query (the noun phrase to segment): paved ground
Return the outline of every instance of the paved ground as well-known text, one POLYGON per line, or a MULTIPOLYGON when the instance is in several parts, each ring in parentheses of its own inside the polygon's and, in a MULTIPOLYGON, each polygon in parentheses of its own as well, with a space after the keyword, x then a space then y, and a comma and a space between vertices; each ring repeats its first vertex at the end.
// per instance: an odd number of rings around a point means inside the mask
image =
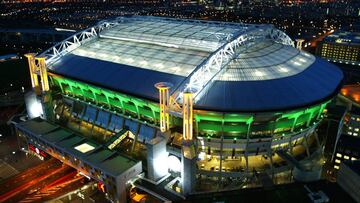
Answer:
POLYGON ((31 155, 26 155, 26 153, 20 150, 18 145, 17 138, 15 134, 12 134, 10 127, 6 125, 0 125, 0 160, 4 161, 9 167, 14 169, 18 172, 24 171, 28 168, 32 167, 41 163, 42 161, 36 157, 31 155))
POLYGON ((2 160, 0 160, 0 181, 10 177, 17 174, 19 172, 16 169, 2 160))

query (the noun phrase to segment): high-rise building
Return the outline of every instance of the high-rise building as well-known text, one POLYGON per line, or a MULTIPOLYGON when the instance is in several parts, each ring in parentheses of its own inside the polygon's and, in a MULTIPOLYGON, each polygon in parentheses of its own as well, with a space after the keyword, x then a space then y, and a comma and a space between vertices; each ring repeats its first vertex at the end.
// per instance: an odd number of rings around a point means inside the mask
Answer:
POLYGON ((358 160, 360 157, 360 112, 358 95, 360 92, 360 85, 347 85, 341 89, 339 96, 340 101, 346 104, 348 110, 343 119, 343 126, 338 128, 342 135, 336 139, 336 143, 334 148, 334 152, 332 157, 333 167, 338 170, 342 161, 347 160, 358 160))
POLYGON ((317 48, 316 53, 323 58, 333 62, 349 64, 354 65, 360 65, 360 33, 342 31, 338 31, 324 38, 324 40, 319 44, 317 48))
POLYGON ((360 157, 360 138, 358 138, 344 134, 342 134, 339 140, 338 140, 333 160, 334 164, 334 169, 339 169, 342 162, 348 160, 358 160, 360 157))

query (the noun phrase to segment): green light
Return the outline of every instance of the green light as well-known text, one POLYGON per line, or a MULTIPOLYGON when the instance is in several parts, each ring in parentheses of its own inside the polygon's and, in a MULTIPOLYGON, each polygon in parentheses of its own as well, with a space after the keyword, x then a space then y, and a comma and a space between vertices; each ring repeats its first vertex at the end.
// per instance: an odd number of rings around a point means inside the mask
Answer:
POLYGON ((76 81, 70 79, 55 75, 51 75, 52 86, 53 85, 59 86, 63 94, 68 95, 73 95, 77 97, 84 98, 88 100, 88 104, 91 104, 91 101, 101 104, 105 104, 110 107, 119 109, 121 113, 121 111, 129 111, 134 113, 141 117, 149 118, 155 121, 159 119, 159 108, 158 104, 123 94, 109 90, 90 85, 82 82, 76 81))
MULTIPOLYGON (((210 133, 215 136, 223 133, 227 136, 236 137, 243 140, 249 133, 256 132, 272 130, 276 133, 280 133, 284 136, 297 126, 304 128, 308 128, 312 121, 315 124, 323 117, 322 113, 329 101, 326 102, 304 109, 299 109, 288 112, 275 112, 272 114, 278 118, 274 122, 261 126, 253 125, 254 119, 253 114, 229 113, 222 113, 206 111, 194 111, 194 117, 197 127, 197 131, 201 134, 210 133)), ((64 95, 71 95, 79 100, 84 100, 90 104, 94 103, 102 108, 106 108, 115 109, 114 113, 120 113, 129 112, 133 113, 135 118, 145 118, 143 121, 147 120, 158 124, 160 111, 158 103, 138 98, 103 88, 97 87, 92 85, 55 75, 50 76, 52 84, 59 87, 64 95)), ((174 117, 172 125, 180 126, 182 122, 181 118, 174 117)))

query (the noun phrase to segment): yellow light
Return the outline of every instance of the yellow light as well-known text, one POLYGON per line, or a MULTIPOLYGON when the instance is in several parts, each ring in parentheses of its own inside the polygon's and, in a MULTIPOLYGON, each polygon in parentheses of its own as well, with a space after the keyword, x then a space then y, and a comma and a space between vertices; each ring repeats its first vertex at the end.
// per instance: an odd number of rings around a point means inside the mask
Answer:
POLYGON ((41 82, 43 92, 44 91, 48 91, 49 89, 49 87, 48 76, 44 57, 39 57, 35 58, 33 54, 25 54, 25 56, 28 60, 30 76, 32 84, 32 87, 35 88, 39 86, 38 73, 39 71, 41 82), (35 63, 38 62, 37 64, 35 63))
POLYGON ((193 132, 193 97, 192 93, 184 93, 183 96, 183 139, 186 140, 192 140, 193 136, 192 134, 193 132))
POLYGON ((35 59, 33 54, 25 54, 25 56, 28 60, 30 76, 32 84, 33 89, 34 88, 38 86, 38 77, 36 73, 35 59))
POLYGON ((167 83, 159 83, 155 84, 155 86, 159 91, 159 98, 160 116, 160 128, 161 132, 163 132, 167 131, 170 127, 169 104, 169 89, 171 86, 171 84, 167 83))
POLYGON ((96 148, 86 143, 84 143, 82 144, 77 146, 74 148, 82 153, 85 153, 90 151, 96 148))
POLYGON ((49 91, 49 87, 48 76, 45 62, 45 58, 43 57, 39 57, 35 59, 38 61, 38 67, 40 74, 41 81, 42 87, 42 89, 45 93, 45 91, 49 91))

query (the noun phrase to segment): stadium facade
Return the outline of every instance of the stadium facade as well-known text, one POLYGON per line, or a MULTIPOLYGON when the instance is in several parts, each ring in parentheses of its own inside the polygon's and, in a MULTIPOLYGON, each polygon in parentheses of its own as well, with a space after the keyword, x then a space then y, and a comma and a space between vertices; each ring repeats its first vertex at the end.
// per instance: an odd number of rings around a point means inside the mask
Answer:
MULTIPOLYGON (((220 182, 228 188, 254 184, 260 180, 262 185, 285 182, 280 178, 289 173, 296 180, 307 181, 319 178, 321 171, 320 163, 322 144, 316 133, 316 128, 321 121, 327 105, 338 92, 343 80, 343 73, 332 64, 293 47, 293 41, 284 33, 270 25, 257 25, 154 17, 132 16, 100 22, 95 26, 78 33, 37 56, 28 55, 34 91, 37 95, 31 105, 40 107, 29 109, 33 117, 40 116, 51 125, 57 124, 66 129, 75 120, 79 129, 89 129, 82 134, 86 137, 66 146, 70 148, 86 147, 85 156, 74 155, 74 150, 54 151, 57 141, 50 144, 40 136, 34 136, 42 142, 33 141, 26 124, 19 124, 18 129, 27 145, 31 144, 50 154, 60 154, 68 159, 76 156, 79 161, 69 164, 106 186, 106 191, 111 199, 124 202, 124 184, 140 173, 138 162, 115 151, 126 141, 132 143, 128 151, 135 153, 137 147, 142 146, 144 150, 143 170, 146 178, 156 182, 169 173, 178 177, 180 192, 185 196, 196 191, 210 190, 213 182, 220 182), (102 165, 116 158, 128 162, 129 167, 121 169, 117 176, 131 170, 113 186, 109 184, 107 172, 102 165), (94 164, 90 159, 85 158, 92 169, 84 170, 81 157, 88 157, 104 150, 111 155, 99 155, 94 164), (92 144, 88 139, 95 139, 99 144, 92 144), (102 131, 100 138, 91 135, 102 131)), ((65 136, 58 140, 70 139, 74 136, 65 136)), ((50 139, 48 134, 44 139, 50 139)))

